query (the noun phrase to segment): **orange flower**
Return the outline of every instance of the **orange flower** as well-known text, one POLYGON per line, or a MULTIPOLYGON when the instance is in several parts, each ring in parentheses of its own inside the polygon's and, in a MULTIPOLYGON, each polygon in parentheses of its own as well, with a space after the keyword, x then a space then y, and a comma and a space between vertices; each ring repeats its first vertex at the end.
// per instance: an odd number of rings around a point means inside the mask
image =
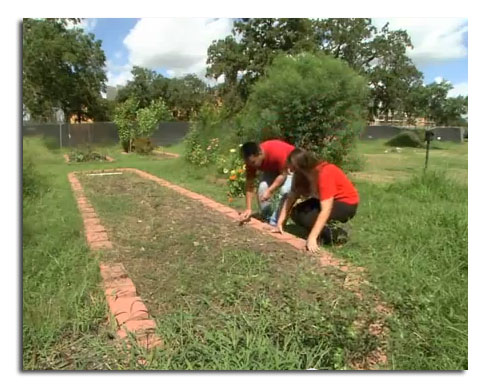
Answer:
POLYGON ((243 174, 243 170, 242 169, 238 169, 238 171, 237 172, 241 174, 242 172, 243 174))
POLYGON ((231 175, 229 179, 233 181, 236 180, 237 176, 235 175, 231 175))
POLYGON ((229 201, 231 203, 233 200, 232 196, 231 198, 230 196, 228 199, 228 203, 229 201))

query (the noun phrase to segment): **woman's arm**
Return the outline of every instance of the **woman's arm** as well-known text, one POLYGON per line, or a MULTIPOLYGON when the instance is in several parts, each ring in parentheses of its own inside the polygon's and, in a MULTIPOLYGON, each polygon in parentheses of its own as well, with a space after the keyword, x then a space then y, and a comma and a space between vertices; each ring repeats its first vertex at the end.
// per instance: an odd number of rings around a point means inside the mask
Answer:
POLYGON ((289 213, 292 207, 298 198, 299 196, 298 194, 294 192, 290 192, 288 195, 286 200, 284 204, 281 209, 279 217, 277 224, 278 231, 282 234, 283 232, 283 226, 289 215, 289 213))
POLYGON ((323 229, 331 213, 334 199, 332 198, 324 200, 320 202, 321 206, 321 209, 315 222, 315 223, 310 232, 307 241, 307 249, 313 252, 317 252, 319 249, 317 241, 318 237, 323 229))

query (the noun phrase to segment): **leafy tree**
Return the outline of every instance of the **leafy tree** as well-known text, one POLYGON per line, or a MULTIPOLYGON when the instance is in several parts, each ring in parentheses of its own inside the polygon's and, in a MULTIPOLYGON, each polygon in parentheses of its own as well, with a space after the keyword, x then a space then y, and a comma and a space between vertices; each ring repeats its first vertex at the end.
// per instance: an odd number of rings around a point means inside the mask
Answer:
MULTIPOLYGON (((160 83, 163 78, 163 76, 150 69, 134 66, 131 71, 133 79, 127 83, 127 85, 118 92, 116 99, 117 102, 123 102, 132 97, 137 101, 140 108, 148 107, 156 96, 154 92, 154 84, 157 79, 160 83)), ((161 97, 166 97, 166 95, 162 95, 161 97)))
POLYGON ((85 34, 81 28, 67 29, 68 20, 76 24, 80 19, 23 19, 23 102, 32 118, 46 121, 52 118, 53 109, 59 108, 63 110, 67 121, 74 113, 80 121, 83 117, 94 118, 95 112, 101 110, 101 92, 105 90, 106 76, 104 71, 105 55, 101 47, 101 40, 95 40, 94 34, 85 34))
POLYGON ((136 116, 138 108, 138 101, 134 98, 131 97, 120 103, 115 107, 114 122, 118 129, 118 133, 121 144, 125 152, 130 152, 132 145, 133 140, 136 138, 137 133, 137 129, 136 116))
POLYGON ((163 100, 156 101, 152 101, 149 107, 144 108, 140 109, 136 112, 136 119, 138 131, 137 135, 141 137, 149 137, 153 134, 156 129, 159 122, 162 121, 166 121, 170 119, 171 115, 165 104, 163 100))
POLYGON ((321 53, 290 56, 282 55, 276 58, 264 77, 255 84, 246 106, 242 114, 246 139, 263 140, 267 133, 257 132, 257 128, 266 128, 274 132, 274 137, 278 136, 298 146, 314 151, 334 163, 341 164, 344 158, 350 150, 365 120, 365 109, 368 93, 366 80, 355 72, 344 62, 321 53))
POLYGON ((223 95, 233 93, 246 100, 252 86, 264 73, 275 57, 282 53, 294 55, 301 52, 314 52, 321 51, 346 62, 354 69, 367 78, 371 86, 371 115, 394 113, 404 109, 403 102, 412 87, 421 81, 421 74, 406 55, 406 48, 412 47, 408 34, 403 30, 390 31, 387 24, 379 32, 370 19, 242 19, 235 22, 232 34, 223 40, 214 41, 208 50, 208 65, 207 75, 217 79, 221 76, 225 76, 225 85, 222 89, 223 95))
POLYGON ((207 85, 194 74, 190 74, 180 78, 170 79, 168 83, 167 96, 168 94, 168 104, 173 113, 174 117, 179 120, 188 120, 199 111, 205 102, 209 100, 209 91, 207 85))
POLYGON ((117 105, 115 110, 114 121, 118 128, 118 132, 121 144, 123 148, 126 152, 130 152, 135 139, 143 137, 150 137, 156 129, 159 122, 163 120, 168 120, 171 115, 163 100, 152 101, 148 107, 138 108, 138 102, 134 97, 130 97, 125 101, 117 105))

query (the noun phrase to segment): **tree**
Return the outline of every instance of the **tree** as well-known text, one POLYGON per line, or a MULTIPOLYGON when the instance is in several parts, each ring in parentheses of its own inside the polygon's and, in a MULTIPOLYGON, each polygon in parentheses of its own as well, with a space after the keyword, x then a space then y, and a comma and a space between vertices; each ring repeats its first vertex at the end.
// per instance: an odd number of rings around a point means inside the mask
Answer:
POLYGON ((171 114, 167 108, 164 101, 160 99, 155 101, 152 101, 148 107, 139 108, 139 103, 134 97, 130 97, 123 102, 118 104, 115 110, 114 121, 118 129, 118 133, 121 144, 123 148, 126 152, 130 152, 135 139, 143 137, 150 137, 156 129, 159 122, 170 118, 171 114))
POLYGON ((280 137, 295 145, 315 152, 335 163, 340 164, 351 148, 365 120, 365 107, 368 94, 367 81, 344 62, 322 53, 316 54, 301 54, 294 56, 282 55, 276 58, 263 77, 254 86, 243 112, 242 122, 247 126, 244 140, 262 141, 262 135, 270 135, 256 129, 266 128, 274 133, 274 137, 280 137))
POLYGON ((371 87, 371 115, 391 113, 404 110, 403 102, 412 87, 421 81, 421 74, 406 55, 406 48, 412 47, 408 34, 403 30, 390 31, 387 24, 379 32, 370 19, 242 19, 235 22, 232 34, 223 40, 214 41, 208 50, 208 68, 207 75, 217 79, 221 76, 225 76, 225 85, 222 89, 225 94, 233 91, 245 101, 252 86, 264 73, 265 69, 278 54, 294 55, 301 52, 313 52, 321 51, 346 62, 353 68, 368 79, 371 87))
MULTIPOLYGON (((95 40, 94 34, 85 34, 81 28, 67 29, 68 19, 24 19, 23 24, 23 101, 32 118, 46 121, 51 119, 53 109, 58 108, 62 109, 68 121, 74 113, 80 121, 83 117, 92 118, 101 107, 101 92, 105 91, 106 76, 104 71, 105 55, 101 47, 101 40, 95 40)), ((79 19, 69 19, 76 24, 79 19)))
POLYGON ((181 120, 190 120, 192 116, 196 114, 207 100, 209 100, 210 94, 207 85, 194 74, 190 74, 180 78, 170 79, 168 83, 167 95, 167 99, 169 107, 172 111, 174 118, 181 120))
POLYGON ((434 82, 426 86, 427 98, 427 117, 437 125, 445 123, 446 117, 446 101, 448 92, 453 88, 450 82, 443 80, 441 83, 434 82))
MULTIPOLYGON (((131 97, 135 99, 138 103, 139 108, 148 107, 151 103, 152 100, 156 98, 154 86, 156 81, 161 82, 164 78, 163 76, 150 69, 137 66, 133 66, 131 73, 133 75, 133 79, 127 83, 127 85, 118 92, 116 99, 117 102, 123 102, 131 97)), ((157 97, 168 97, 165 95, 160 95, 157 97)))

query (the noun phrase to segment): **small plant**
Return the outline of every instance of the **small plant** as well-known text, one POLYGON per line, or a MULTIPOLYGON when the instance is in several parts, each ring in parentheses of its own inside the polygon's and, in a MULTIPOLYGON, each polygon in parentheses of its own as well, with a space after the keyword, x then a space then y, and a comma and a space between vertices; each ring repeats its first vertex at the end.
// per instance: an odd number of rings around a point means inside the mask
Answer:
POLYGON ((212 138, 205 148, 192 137, 194 136, 186 137, 186 145, 187 149, 186 154, 186 159, 192 164, 200 166, 204 166, 208 165, 212 163, 216 163, 218 158, 219 142, 218 138, 212 138))
POLYGON ((221 172, 227 176, 228 190, 228 200, 231 202, 234 198, 241 197, 245 197, 246 170, 246 166, 243 161, 240 154, 235 147, 229 150, 230 156, 228 163, 228 167, 222 168, 221 172))
POLYGON ((77 149, 73 151, 69 154, 69 157, 70 161, 80 162, 97 161, 105 161, 107 160, 106 156, 101 154, 97 152, 92 151, 90 147, 85 148, 87 149, 77 149))

